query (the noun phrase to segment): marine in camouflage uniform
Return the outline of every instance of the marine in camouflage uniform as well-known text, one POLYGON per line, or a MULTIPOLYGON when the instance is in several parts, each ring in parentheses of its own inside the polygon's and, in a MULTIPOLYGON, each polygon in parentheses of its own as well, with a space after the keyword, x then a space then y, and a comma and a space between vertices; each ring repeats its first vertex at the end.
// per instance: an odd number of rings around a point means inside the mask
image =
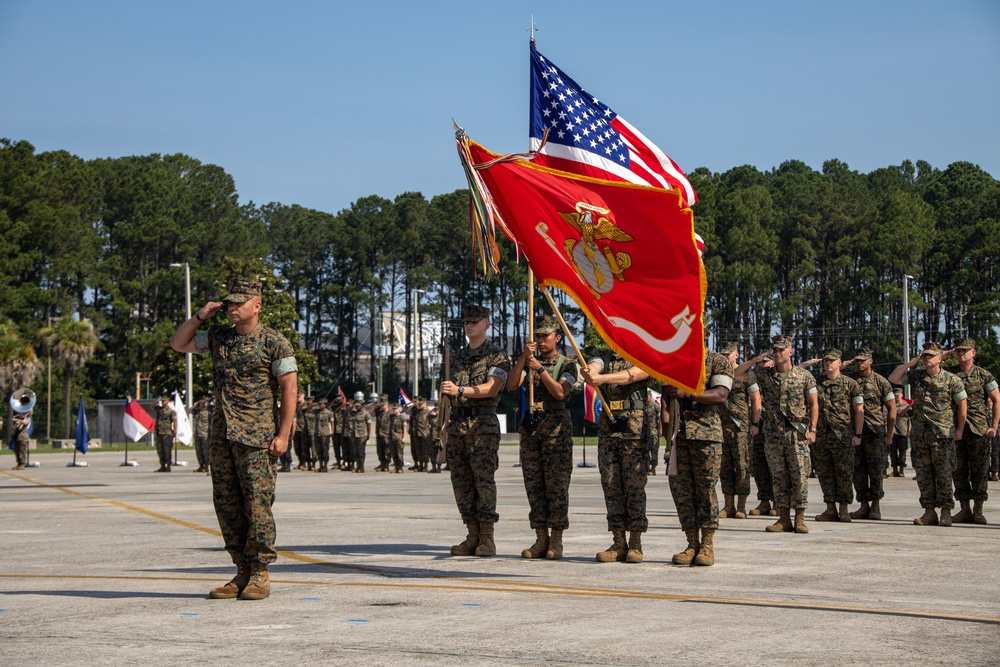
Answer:
MULTIPOLYGON (((850 522, 852 518, 848 508, 853 500, 852 478, 854 470, 854 454, 862 441, 861 434, 864 422, 864 396, 860 385, 853 379, 841 373, 842 363, 842 352, 836 348, 826 352, 823 358, 824 374, 817 381, 820 417, 813 452, 812 466, 819 480, 827 510, 815 517, 815 521, 837 521, 850 522)), ((809 364, 820 360, 810 360, 809 364)))
POLYGON ((267 566, 275 560, 275 525, 272 512, 276 475, 275 458, 285 451, 293 428, 297 389, 297 367, 292 346, 284 336, 259 322, 261 283, 239 278, 231 284, 226 313, 233 326, 212 326, 205 332, 197 332, 197 325, 223 308, 224 303, 210 302, 180 326, 170 343, 177 352, 211 353, 216 409, 211 428, 211 469, 214 503, 226 549, 237 566, 237 575, 229 583, 210 592, 212 598, 262 599, 269 595, 270 584, 267 566), (279 408, 279 390, 283 401, 279 408))
POLYGON ((953 489, 953 468, 955 456, 955 440, 961 438, 966 423, 967 395, 962 379, 941 368, 942 348, 937 342, 927 342, 921 355, 897 367, 889 377, 889 382, 911 385, 914 401, 911 411, 912 447, 911 456, 920 492, 920 504, 925 510, 922 516, 914 520, 915 525, 952 525, 951 510, 954 506, 953 489), (920 360, 925 365, 922 369, 912 369, 920 360), (935 508, 941 508, 939 520, 935 508))
MULTIPOLYGON (((760 431, 761 407, 760 394, 755 375, 751 369, 746 375, 734 378, 727 400, 721 407, 723 438, 720 475, 725 504, 719 512, 719 518, 746 519, 746 500, 750 493, 750 439, 760 431), (734 506, 734 496, 738 499, 734 506)), ((720 352, 735 367, 739 359, 739 350, 734 342, 724 344, 720 352)), ((766 469, 766 459, 763 463, 766 469)))
POLYGON ((886 378, 872 370, 872 350, 865 348, 858 351, 854 358, 856 372, 851 375, 861 387, 864 398, 864 427, 862 431, 861 445, 855 449, 854 478, 855 493, 861 505, 859 509, 851 513, 851 518, 881 520, 880 501, 884 494, 883 482, 886 465, 887 448, 891 445, 896 418, 896 403, 892 387, 886 378))
POLYGON ((318 406, 317 419, 317 435, 318 445, 315 453, 318 463, 316 467, 317 472, 329 472, 330 447, 333 431, 333 412, 329 409, 326 400, 321 400, 318 406))
POLYGON ((521 552, 522 557, 557 559, 562 557, 562 534, 568 527, 569 487, 573 465, 572 419, 565 401, 578 377, 578 367, 575 361, 561 354, 556 347, 561 338, 555 318, 546 315, 534 328, 534 342, 526 344, 523 352, 514 365, 507 381, 507 391, 515 391, 529 376, 533 385, 533 403, 519 425, 521 470, 529 504, 529 525, 536 533, 536 543, 521 552))
POLYGON ((648 470, 647 474, 654 477, 658 458, 659 444, 661 432, 660 407, 654 399, 651 393, 648 393, 643 407, 644 415, 643 438, 646 443, 649 454, 648 470))
POLYGON ((387 436, 389 454, 391 457, 394 468, 392 472, 398 474, 402 473, 403 467, 404 442, 407 421, 405 416, 402 412, 402 408, 398 403, 392 405, 386 418, 388 427, 387 436))
POLYGON ((494 526, 499 517, 496 511, 496 490, 495 475, 498 465, 500 430, 496 412, 500 394, 507 380, 511 365, 506 353, 485 338, 490 325, 488 308, 480 306, 467 306, 463 313, 464 326, 469 345, 451 355, 449 380, 441 382, 441 395, 449 397, 450 411, 447 435, 446 456, 457 506, 468 533, 465 540, 451 548, 452 555, 466 555, 495 556, 494 526))
POLYGON ((17 429, 16 434, 14 437, 16 464, 13 470, 23 470, 28 462, 28 452, 30 441, 29 429, 33 412, 29 410, 25 412, 15 412, 12 419, 13 427, 17 429))
POLYGON ((307 408, 304 395, 300 394, 298 396, 295 417, 295 426, 293 430, 293 441, 294 453, 298 463, 296 470, 305 470, 306 462, 303 452, 303 443, 307 436, 306 419, 306 412, 307 408))
POLYGON ((315 401, 309 400, 304 410, 305 430, 302 446, 302 451, 305 461, 305 470, 313 471, 316 457, 315 450, 317 443, 317 428, 318 406, 315 401))
POLYGON ((340 452, 341 462, 339 466, 341 470, 348 471, 352 471, 354 466, 353 457, 353 448, 351 443, 352 433, 350 422, 350 415, 352 408, 352 400, 344 398, 341 405, 335 412, 335 443, 337 434, 340 433, 340 443, 341 447, 340 452))
POLYGON ((344 397, 338 393, 333 399, 331 406, 333 430, 332 443, 336 468, 340 470, 344 469, 344 397))
POLYGON ((379 460, 379 465, 375 471, 389 472, 389 467, 391 456, 388 437, 389 433, 389 415, 388 396, 382 393, 379 397, 379 402, 374 412, 376 437, 376 453, 379 460))
POLYGON ((207 472, 210 468, 210 460, 209 431, 211 412, 209 405, 209 399, 206 398, 196 404, 193 413, 195 444, 196 455, 198 462, 198 467, 194 472, 198 473, 207 472))
MULTIPOLYGON (((714 564, 714 535, 718 527, 718 500, 715 487, 719 479, 722 454, 723 430, 720 408, 726 403, 733 383, 733 366, 726 357, 713 351, 705 350, 705 368, 706 388, 702 394, 695 396, 668 384, 662 384, 663 396, 678 402, 675 446, 676 474, 669 477, 669 486, 677 511, 679 521, 688 541, 687 549, 673 556, 674 564, 710 566, 714 564)), ((663 415, 670 415, 671 410, 666 408, 663 415)))
POLYGON ((410 413, 410 427, 411 453, 413 460, 412 470, 419 472, 427 472, 426 466, 428 455, 428 440, 431 433, 431 429, 428 417, 429 412, 427 408, 426 401, 423 397, 417 396, 414 401, 410 413))
POLYGON ((156 472, 170 472, 173 448, 176 431, 176 413, 170 405, 168 397, 164 395, 155 405, 155 439, 160 467, 156 472))
POLYGON ((613 545, 595 556, 599 562, 628 562, 641 563, 643 559, 641 536, 648 528, 645 487, 647 482, 648 450, 642 438, 643 424, 643 407, 648 388, 648 375, 613 352, 606 352, 602 356, 591 359, 581 373, 588 384, 601 388, 607 403, 603 408, 598 426, 598 463, 606 505, 608 530, 613 534, 613 545), (626 543, 625 532, 630 531, 626 543))
POLYGON ((893 477, 903 477, 906 466, 906 453, 909 447, 910 431, 911 425, 909 411, 909 404, 904 401, 902 389, 894 388, 894 393, 896 405, 896 420, 893 432, 893 440, 890 450, 890 457, 893 477))
MULTIPOLYGON (((803 517, 808 503, 808 478, 811 467, 809 446, 815 439, 819 412, 816 384, 812 374, 791 364, 791 338, 779 335, 772 338, 773 367, 759 367, 756 372, 762 397, 765 432, 765 449, 772 480, 774 501, 780 516, 776 523, 766 528, 767 532, 786 532, 809 533, 803 517), (794 527, 790 516, 792 508, 795 512, 794 527)), ((736 370, 737 374, 745 373, 756 363, 766 358, 766 353, 743 363, 736 370)))
POLYGON ((360 398, 356 398, 347 417, 347 429, 349 436, 351 459, 353 463, 353 473, 365 473, 364 465, 366 454, 366 447, 367 441, 370 436, 371 424, 371 418, 364 406, 363 394, 360 398))
POLYGON ((1000 419, 1000 392, 997 381, 989 371, 974 364, 976 352, 973 339, 965 339, 956 346, 953 352, 960 363, 956 375, 962 380, 967 394, 967 421, 961 439, 956 441, 956 458, 953 470, 954 493, 961 506, 960 512, 953 517, 953 522, 987 524, 982 508, 988 498, 988 489, 991 441, 997 432, 1000 419))

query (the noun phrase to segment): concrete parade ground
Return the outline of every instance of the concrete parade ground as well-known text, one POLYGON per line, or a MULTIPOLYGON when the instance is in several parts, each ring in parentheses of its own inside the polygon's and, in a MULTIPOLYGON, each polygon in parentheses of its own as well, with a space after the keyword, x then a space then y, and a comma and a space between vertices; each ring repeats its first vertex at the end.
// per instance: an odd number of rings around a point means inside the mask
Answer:
MULTIPOLYGON (((194 472, 194 452, 181 452, 191 465, 158 475, 155 451, 134 453, 139 467, 123 467, 123 453, 93 451, 84 457, 89 467, 65 467, 73 452, 32 455, 41 467, 12 472, 13 456, 0 456, 0 654, 8 665, 360 664, 367 665, 1000 665, 1000 485, 992 483, 986 525, 916 527, 911 521, 920 514, 912 467, 905 478, 886 478, 881 522, 816 523, 811 518, 823 510, 818 482, 810 479, 808 535, 765 533, 773 517, 720 520, 714 567, 673 567, 670 557, 686 545, 662 468, 647 484, 649 531, 644 537, 644 564, 597 563, 594 554, 610 545, 598 469, 574 468, 564 559, 556 561, 522 559, 519 553, 533 542, 516 446, 503 446, 498 474, 497 557, 451 557, 448 549, 466 534, 454 504, 448 473, 362 474, 293 472, 279 475, 275 507, 280 557, 271 568, 271 597, 264 601, 208 600, 208 590, 229 580, 234 570, 224 550, 211 500, 211 478, 194 472)), ((368 447, 367 470, 377 466, 373 447, 368 447)), ((588 460, 596 461, 596 446, 589 445, 588 460)))

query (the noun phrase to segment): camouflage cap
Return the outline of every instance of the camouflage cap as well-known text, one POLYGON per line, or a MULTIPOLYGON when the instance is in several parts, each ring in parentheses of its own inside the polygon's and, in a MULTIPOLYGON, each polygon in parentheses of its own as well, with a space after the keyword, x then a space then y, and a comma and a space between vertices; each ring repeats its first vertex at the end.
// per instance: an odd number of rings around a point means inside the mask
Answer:
POLYGON ((260 297, 261 293, 262 285, 260 281, 246 278, 237 278, 231 281, 229 289, 229 294, 222 300, 226 302, 244 303, 254 297, 260 297))
POLYGON ((791 337, 782 335, 774 335, 771 340, 771 345, 772 349, 783 349, 791 347, 792 343, 791 337))
POLYGON ((853 360, 867 360, 871 359, 873 354, 871 348, 860 348, 856 353, 853 360))
POLYGON ((379 400, 382 401, 387 401, 388 399, 388 395, 384 393, 383 393, 379 395, 379 400))
POLYGON ((960 341, 955 346, 954 350, 975 350, 975 340, 968 338, 960 341))
POLYGON ((902 396, 903 394, 903 389, 900 387, 894 387, 893 389, 893 393, 897 396, 902 396))
POLYGON ((554 317, 550 316, 545 316, 538 321, 535 325, 534 332, 537 335, 547 335, 560 330, 558 323, 554 317))
POLYGON ((840 349, 830 348, 825 351, 823 358, 825 360, 840 360, 842 357, 842 353, 840 349))
POLYGON ((736 343, 731 341, 723 344, 720 349, 720 353, 724 355, 728 355, 734 352, 738 352, 738 347, 736 343))
POLYGON ((935 342, 924 342, 922 356, 927 355, 940 355, 943 351, 943 347, 939 343, 935 342))
POLYGON ((469 322, 473 322, 488 318, 491 312, 486 307, 477 305, 466 305, 463 310, 463 321, 469 322))

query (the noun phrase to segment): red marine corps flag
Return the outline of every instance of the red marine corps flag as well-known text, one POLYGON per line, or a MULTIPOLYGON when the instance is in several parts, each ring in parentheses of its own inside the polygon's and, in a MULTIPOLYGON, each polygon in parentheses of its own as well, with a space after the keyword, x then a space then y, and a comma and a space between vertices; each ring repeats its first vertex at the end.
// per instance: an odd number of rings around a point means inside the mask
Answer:
POLYGON ((666 190, 628 183, 602 180, 541 167, 520 156, 497 156, 459 134, 459 148, 472 190, 474 219, 495 224, 521 249, 540 284, 562 288, 585 312, 609 346, 625 358, 657 378, 697 395, 705 389, 702 316, 707 283, 696 245, 692 211, 683 206, 680 189, 666 190))

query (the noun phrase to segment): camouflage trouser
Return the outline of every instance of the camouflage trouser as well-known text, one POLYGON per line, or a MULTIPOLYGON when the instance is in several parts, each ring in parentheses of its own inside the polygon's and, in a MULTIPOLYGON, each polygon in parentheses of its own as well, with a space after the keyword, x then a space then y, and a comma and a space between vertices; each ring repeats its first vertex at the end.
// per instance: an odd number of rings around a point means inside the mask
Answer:
POLYGON ((647 446, 649 454, 649 470, 652 470, 656 468, 658 461, 658 455, 660 436, 647 438, 647 446))
POLYGON ((388 444, 388 455, 391 457, 394 467, 401 469, 403 465, 404 449, 403 442, 402 440, 394 441, 390 440, 388 444))
POLYGON ((267 449, 249 447, 232 441, 216 440, 211 445, 211 473, 213 485, 213 501, 226 549, 236 564, 241 560, 269 564, 276 560, 275 543, 276 535, 275 524, 271 508, 274 503, 276 471, 275 462, 267 449))
POLYGON ((380 435, 376 435, 376 452, 380 467, 387 468, 391 459, 389 443, 387 437, 380 435))
POLYGON ((317 435, 318 442, 315 454, 318 461, 325 463, 329 463, 330 443, 333 436, 327 435, 317 435))
POLYGON ((312 433, 303 433, 300 463, 304 463, 308 464, 314 462, 313 441, 314 437, 312 433))
POLYGON ((814 456, 812 463, 822 490, 824 503, 852 503, 854 499, 852 484, 855 450, 849 442, 845 443, 829 430, 821 428, 813 448, 814 456))
POLYGON ((906 469, 906 452, 908 448, 908 440, 907 436, 898 435, 894 435, 892 444, 889 449, 890 457, 892 466, 902 469, 906 469))
POLYGON ((209 438, 207 433, 203 434, 195 434, 195 450, 199 468, 206 468, 210 466, 210 453, 209 438))
POLYGON ((451 480, 456 501, 463 523, 497 523, 499 516, 496 511, 496 491, 495 474, 499 464, 498 457, 500 433, 477 435, 465 435, 449 434, 447 450, 447 461, 451 474, 451 480))
POLYGON ((354 455, 352 441, 353 443, 353 438, 345 435, 341 437, 341 445, 342 461, 346 463, 350 463, 354 461, 353 457, 354 455))
POLYGON ((363 468, 366 456, 366 452, 367 438, 361 438, 355 437, 353 438, 349 438, 351 453, 351 461, 355 463, 358 466, 363 468))
POLYGON ((640 439, 608 438, 600 437, 598 443, 598 462, 606 505, 608 531, 625 529, 631 532, 645 532, 648 527, 645 486, 647 481, 648 451, 644 441, 640 439))
POLYGON ((779 424, 769 426, 765 441, 765 452, 772 479, 773 497, 776 509, 805 509, 808 504, 808 479, 811 466, 808 441, 791 426, 779 424))
POLYGON ((693 528, 714 529, 718 528, 718 499, 715 487, 719 479, 722 454, 722 443, 715 442, 688 440, 678 437, 676 443, 677 475, 669 477, 669 487, 675 504, 682 530, 688 530, 693 528))
POLYGON ((305 435, 302 431, 298 430, 293 434, 292 444, 295 456, 301 466, 305 461, 302 448, 302 445, 305 435))
POLYGON ((750 468, 757 491, 757 500, 773 500, 773 490, 772 479, 766 456, 766 448, 764 442, 764 432, 762 428, 757 436, 752 439, 750 450, 750 468))
POLYGON ((884 497, 883 482, 885 467, 885 455, 883 437, 876 434, 866 427, 863 432, 862 442, 859 447, 855 448, 854 459, 854 485, 857 498, 859 502, 869 502, 875 500, 880 500, 884 497))
POLYGON ((911 444, 911 458, 916 474, 920 496, 920 506, 926 509, 932 509, 938 507, 952 509, 954 505, 953 486, 953 464, 955 457, 955 443, 952 437, 938 438, 934 431, 914 429, 911 444))
POLYGON ((174 439, 172 435, 156 435, 155 439, 159 462, 161 466, 169 466, 172 462, 172 454, 174 439))
POLYGON ((522 433, 520 437, 520 459, 523 478, 530 509, 529 522, 532 529, 545 528, 567 529, 569 525, 568 517, 569 487, 573 465, 572 461, 573 445, 569 430, 563 430, 563 436, 529 436, 522 433))
POLYGON ((992 443, 992 451, 990 468, 990 472, 995 473, 1000 472, 1000 436, 998 436, 993 438, 992 443))
POLYGON ((730 419, 723 417, 723 440, 721 452, 721 466, 720 471, 722 493, 728 495, 750 495, 749 433, 739 428, 730 419))
POLYGON ((988 497, 988 486, 990 443, 984 436, 975 435, 966 427, 962 440, 956 442, 956 456, 953 469, 954 489, 954 497, 959 500, 973 500, 986 501, 988 497))
POLYGON ((333 447, 335 460, 338 464, 344 461, 343 442, 343 436, 339 433, 334 433, 333 438, 333 447))
POLYGON ((421 436, 417 436, 412 433, 410 434, 411 450, 411 456, 414 467, 423 461, 423 452, 424 438, 421 436))
POLYGON ((20 466, 26 465, 28 461, 29 437, 25 433, 22 438, 19 433, 19 436, 15 438, 15 448, 16 464, 20 466))

